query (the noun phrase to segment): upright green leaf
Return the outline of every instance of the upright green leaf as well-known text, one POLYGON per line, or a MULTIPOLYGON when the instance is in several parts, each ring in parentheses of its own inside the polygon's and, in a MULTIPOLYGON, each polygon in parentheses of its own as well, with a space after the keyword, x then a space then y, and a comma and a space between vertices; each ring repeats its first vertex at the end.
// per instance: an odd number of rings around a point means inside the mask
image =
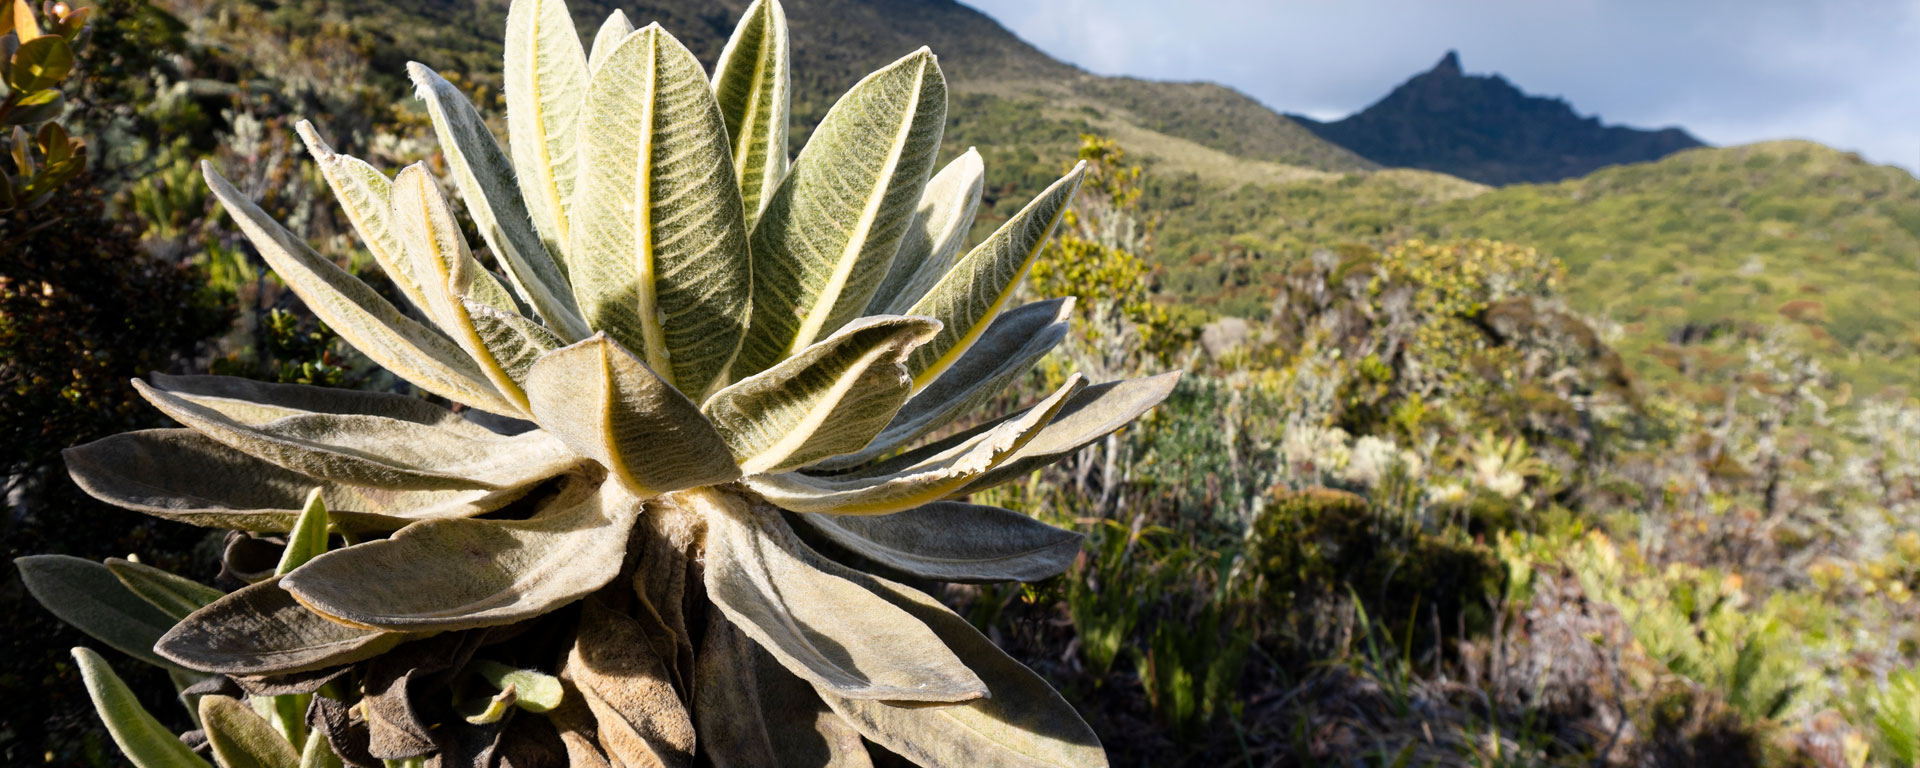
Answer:
POLYGON ((443 154, 465 200, 468 212, 520 296, 557 333, 567 339, 582 339, 591 332, 577 310, 563 267, 556 262, 533 227, 528 209, 520 194, 514 168, 485 123, 466 96, 432 70, 416 62, 407 66, 419 96, 426 102, 443 154))
POLYGON ((752 320, 735 379, 758 372, 838 329, 863 311, 884 277, 912 219, 917 201, 935 161, 946 116, 946 84, 933 55, 923 48, 860 81, 829 111, 762 212, 752 232, 753 286, 752 320))
POLYGON ((602 64, 621 42, 634 32, 635 28, 623 11, 616 9, 609 16, 597 32, 588 60, 589 73, 597 73, 602 64))
POLYGON ((941 336, 916 351, 910 361, 916 391, 926 388, 960 358, 988 327, 1009 300, 1017 284, 1023 279, 1068 207, 1085 173, 1084 161, 1042 193, 960 261, 906 313, 934 317, 945 323, 941 336))
POLYGON ((958 258, 974 220, 984 187, 984 165, 977 151, 970 148, 932 178, 922 192, 911 223, 885 278, 867 307, 867 314, 904 314, 946 274, 958 258))
POLYGON ((727 442, 743 473, 784 472, 833 456, 860 450, 886 425, 912 392, 903 362, 912 349, 938 333, 938 324, 924 318, 875 317, 862 319, 775 366, 716 393, 702 409, 727 442))
POLYGON ((665 383, 627 350, 599 333, 592 338, 542 357, 529 372, 528 387, 534 413, 545 429, 577 453, 599 462, 636 495, 647 498, 681 489, 727 482, 740 476, 726 444, 691 401, 665 383))
POLYGON ((473 516, 496 510, 525 495, 533 486, 532 482, 508 489, 402 491, 321 480, 291 471, 228 447, 189 429, 160 429, 124 433, 66 450, 64 457, 76 485, 103 502, 162 518, 197 525, 258 532, 282 532, 294 526, 309 491, 318 485, 330 509, 331 522, 347 532, 392 532, 418 519, 473 516))
POLYGON ((574 290, 588 322, 636 352, 668 383, 698 400, 723 383, 746 330, 751 292, 745 223, 727 149, 725 127, 698 60, 683 45, 653 24, 632 34, 615 49, 594 76, 580 130, 587 136, 568 258, 574 290))
POLYGON ((377 263, 411 303, 423 313, 427 312, 425 282, 415 272, 392 228, 389 204, 391 181, 384 173, 358 158, 338 154, 322 139, 309 121, 303 120, 296 124, 296 129, 362 242, 377 263))
POLYGON ((287 543, 275 572, 278 575, 285 575, 326 551, 328 543, 329 515, 321 490, 316 487, 308 496, 300 516, 287 534, 287 543))
POLYGON ((157 568, 117 558, 109 558, 103 564, 124 586, 175 620, 182 619, 194 611, 223 597, 225 593, 219 590, 157 568))
POLYGON ((923 766, 1007 766, 1011 768, 1103 768, 1109 763, 1097 737, 1080 716, 1046 681, 1007 655, 963 619, 927 595, 898 584, 857 573, 849 577, 931 629, 970 668, 979 673, 990 693, 988 697, 951 707, 900 707, 842 696, 823 689, 820 697, 869 739, 923 766))
POLYGON ((97 653, 84 647, 75 647, 72 653, 94 706, 115 743, 136 768, 212 768, 142 707, 134 694, 97 653))
POLYGON ((299 768, 345 768, 344 762, 333 751, 325 733, 319 729, 314 729, 309 732, 300 756, 299 768))
POLYGON ((504 85, 510 148, 521 195, 549 254, 557 259, 568 242, 569 223, 568 208, 575 184, 578 156, 576 123, 582 110, 589 77, 588 62, 564 0, 515 0, 509 7, 505 43, 504 85))
POLYGON ((629 533, 642 503, 612 481, 598 485, 578 479, 566 486, 533 517, 525 520, 462 519, 425 521, 401 530, 392 537, 325 553, 282 579, 282 584, 306 606, 336 620, 394 631, 436 631, 502 625, 536 617, 599 589, 619 573, 629 533))
POLYGON ((775 509, 729 495, 702 492, 687 499, 702 512, 708 526, 705 583, 709 597, 731 622, 794 673, 821 689, 845 697, 902 702, 952 703, 971 700, 985 694, 984 685, 920 623, 850 578, 855 572, 819 556, 800 542, 775 509))
POLYGON ((737 181, 749 222, 756 220, 788 169, 788 134, 791 93, 791 65, 786 18, 778 0, 755 0, 744 13, 715 66, 711 84, 725 120, 737 181))
POLYGON ((33 5, 27 0, 0 0, 0 38, 4 38, 8 32, 14 33, 16 43, 35 39, 45 34, 39 25, 33 11, 33 5))
POLYGON ((146 663, 169 669, 177 667, 153 651, 154 642, 174 624, 173 618, 123 585, 108 567, 98 562, 62 555, 37 555, 18 558, 14 562, 29 593, 44 607, 62 620, 101 642, 146 663))
POLYGON ((210 695, 200 698, 198 710, 213 755, 222 768, 300 768, 300 753, 270 723, 245 703, 227 696, 210 695))
POLYGON ((487 410, 512 412, 512 404, 495 393, 485 373, 450 339, 404 315, 369 286, 321 256, 265 214, 214 170, 210 163, 203 163, 203 172, 212 191, 268 263, 319 318, 371 360, 424 390, 487 410))
POLYGON ((1038 581, 1062 573, 1080 552, 1083 535, 1053 527, 1019 513, 995 507, 946 501, 892 514, 876 516, 802 514, 795 517, 835 543, 861 557, 897 573, 923 579, 956 582, 1038 581))
POLYGON ((423 281, 425 309, 442 331, 448 334, 479 366, 498 393, 515 406, 514 414, 526 414, 526 396, 483 340, 463 300, 468 295, 493 308, 513 311, 512 300, 502 285, 479 265, 469 250, 454 214, 441 194, 437 183, 422 164, 413 164, 402 171, 393 182, 390 200, 392 225, 416 273, 423 281))
POLYGON ((861 451, 816 464, 815 469, 836 470, 854 467, 885 455, 948 424, 991 400, 1027 372, 1065 337, 1069 330, 1068 318, 1074 303, 1070 297, 1032 303, 1002 314, 958 362, 925 389, 913 396, 879 435, 861 451))
POLYGON ((508 378, 523 391, 532 366, 544 355, 566 345, 564 341, 548 329, 511 311, 504 311, 471 299, 462 299, 462 303, 479 339, 508 378))

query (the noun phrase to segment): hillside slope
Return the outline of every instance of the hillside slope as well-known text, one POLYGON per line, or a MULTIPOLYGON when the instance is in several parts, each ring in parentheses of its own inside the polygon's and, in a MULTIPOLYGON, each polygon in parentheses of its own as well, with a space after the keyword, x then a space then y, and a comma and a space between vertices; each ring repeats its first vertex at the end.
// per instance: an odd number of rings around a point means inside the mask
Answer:
POLYGON ((1691 149, 1654 163, 1607 168, 1586 177, 1553 185, 1512 187, 1433 208, 1422 219, 1419 234, 1485 236, 1533 244, 1565 260, 1573 273, 1569 293, 1582 310, 1605 313, 1626 324, 1627 350, 1682 367, 1671 349, 1703 336, 1751 332, 1774 323, 1805 332, 1805 346, 1868 392, 1895 383, 1920 393, 1920 227, 1920 180, 1901 168, 1871 164, 1854 154, 1803 141, 1779 141, 1720 149, 1691 149))
POLYGON ((1348 175, 1338 180, 1220 190, 1188 176, 1157 180, 1148 199, 1165 214, 1159 252, 1164 264, 1163 288, 1175 296, 1233 313, 1260 315, 1285 266, 1304 252, 1350 243, 1380 246, 1410 238, 1484 237, 1531 245, 1566 262, 1570 272, 1567 294, 1577 309, 1620 322, 1621 349, 1640 370, 1656 378, 1686 373, 1685 347, 1722 337, 1755 338, 1777 327, 1855 386, 1871 393, 1892 385, 1920 393, 1920 223, 1920 180, 1901 168, 1870 164, 1858 156, 1806 141, 1782 141, 1683 151, 1656 162, 1606 168, 1582 178, 1551 184, 1469 189, 1426 186, 1382 173, 1348 175))
MULTIPOLYGON (((954 91, 1089 110, 1104 117, 1240 157, 1319 170, 1342 171, 1372 168, 1374 164, 1321 138, 1239 92, 1211 83, 1173 83, 1096 76, 1050 58, 983 14, 953 0, 786 0, 793 48, 796 132, 793 148, 796 153, 807 131, 844 91, 868 73, 924 45, 938 55, 954 91)), ((325 27, 345 27, 367 55, 367 75, 397 98, 409 92, 404 82, 404 63, 416 59, 446 73, 459 73, 474 85, 497 85, 507 0, 477 0, 471 4, 446 0, 160 0, 183 18, 212 16, 228 4, 262 10, 271 26, 258 32, 296 40, 325 27)), ((569 4, 584 40, 590 40, 603 19, 618 7, 638 26, 657 21, 710 66, 750 0, 573 0, 569 4)), ((1004 133, 994 143, 1018 143, 1023 137, 1004 133)))
POLYGON ((1341 120, 1323 123, 1300 117, 1293 118, 1311 132, 1382 165, 1434 170, 1489 184, 1556 181, 1581 176, 1606 166, 1655 160, 1680 150, 1703 146, 1701 142, 1679 128, 1648 130, 1602 124, 1597 117, 1581 117, 1564 100, 1527 95, 1500 75, 1466 75, 1455 52, 1449 51, 1431 70, 1415 76, 1366 109, 1341 120))

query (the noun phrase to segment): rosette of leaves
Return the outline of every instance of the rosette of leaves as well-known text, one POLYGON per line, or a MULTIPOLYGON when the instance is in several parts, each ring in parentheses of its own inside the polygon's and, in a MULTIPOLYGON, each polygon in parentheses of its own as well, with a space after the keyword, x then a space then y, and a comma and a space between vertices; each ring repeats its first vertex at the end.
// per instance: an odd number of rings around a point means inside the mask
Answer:
POLYGON ((280 277, 343 339, 414 386, 463 406, 456 411, 413 398, 211 377, 160 377, 134 386, 185 428, 126 433, 69 451, 73 477, 97 498, 162 517, 245 532, 230 546, 229 571, 258 580, 189 613, 154 645, 161 662, 234 682, 256 696, 313 695, 306 717, 342 757, 527 764, 561 746, 570 765, 865 765, 867 740, 926 765, 1102 765, 1106 758, 1090 730, 1057 693, 934 599, 893 579, 975 582, 1034 580, 1062 572, 1082 539, 1011 510, 965 503, 967 495, 1028 474, 1126 425, 1169 394, 1174 374, 1090 386, 1077 375, 1008 416, 978 416, 1065 335, 1070 299, 1007 306, 1080 183, 1078 167, 971 249, 963 245, 982 191, 982 164, 971 150, 935 172, 948 98, 936 57, 922 48, 860 81, 832 108, 791 163, 787 153, 789 59, 785 19, 773 0, 752 4, 711 74, 658 25, 635 29, 617 12, 585 49, 561 0, 515 0, 509 12, 505 65, 508 141, 499 143, 467 99, 426 66, 409 65, 465 208, 500 274, 477 257, 439 183, 423 165, 387 174, 332 149, 306 124, 300 132, 366 245, 406 299, 403 309, 314 252, 209 167, 210 188, 280 277), (548 712, 497 717, 491 743, 435 710, 489 708, 460 689, 466 659, 489 660, 554 676, 565 691, 548 712), (345 543, 281 573, 236 564, 243 552, 295 527, 309 493, 345 543))

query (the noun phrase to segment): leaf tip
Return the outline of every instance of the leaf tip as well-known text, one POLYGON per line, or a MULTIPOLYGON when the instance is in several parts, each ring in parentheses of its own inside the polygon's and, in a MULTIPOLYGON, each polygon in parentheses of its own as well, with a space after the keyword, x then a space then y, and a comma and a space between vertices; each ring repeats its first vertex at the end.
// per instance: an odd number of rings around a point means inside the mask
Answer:
POLYGON ((302 119, 296 123, 295 128, 309 152, 317 160, 323 160, 335 154, 332 149, 318 133, 310 120, 302 119))

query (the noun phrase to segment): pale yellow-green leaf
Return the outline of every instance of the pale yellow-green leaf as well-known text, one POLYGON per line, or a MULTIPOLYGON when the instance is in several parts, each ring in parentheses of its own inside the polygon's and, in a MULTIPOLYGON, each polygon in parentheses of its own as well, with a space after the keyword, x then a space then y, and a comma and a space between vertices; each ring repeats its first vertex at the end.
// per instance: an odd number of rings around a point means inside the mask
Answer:
POLYGON ((276 675, 315 670, 372 658, 415 636, 350 627, 326 618, 300 605, 282 586, 286 577, 276 576, 227 595, 192 614, 169 629, 154 645, 159 654, 188 669, 231 675, 276 675))
POLYGON ((298 751, 264 718, 238 699, 220 695, 211 695, 200 698, 198 710, 213 756, 221 768, 299 768, 300 758, 298 751))
POLYGON ((136 768, 212 768, 142 707, 133 693, 98 654, 84 647, 75 647, 72 653, 94 706, 113 740, 136 768))
POLYGON ((924 625, 848 578, 853 572, 820 556, 801 543, 775 509, 721 492, 695 493, 690 501, 703 512, 708 527, 705 580, 708 596, 727 618, 793 673, 836 695, 874 700, 953 703, 975 699, 986 693, 979 679, 952 655, 924 625))
POLYGON ((418 276, 423 278, 427 315, 479 365, 497 393, 516 407, 508 415, 526 414, 526 395, 485 344, 462 299, 471 295, 483 304, 512 311, 512 303, 505 290, 471 255, 454 213, 441 194, 437 183, 422 164, 413 164, 402 171, 393 182, 390 201, 392 226, 418 276))
POLYGON ((391 490, 508 489, 554 476, 577 463, 578 459, 549 434, 537 431, 514 436, 473 437, 458 431, 378 416, 354 414, 311 414, 291 416, 255 427, 239 423, 214 410, 164 392, 135 379, 134 388, 161 411, 185 425, 221 443, 290 470, 313 477, 391 490))
POLYGON ((801 514, 798 519, 838 545, 891 571, 922 579, 953 582, 1037 581, 1063 573, 1079 553, 1084 536, 1075 532, 1058 529, 1015 511, 947 500, 884 516, 801 514))
POLYGON ((527 377, 534 363, 544 355, 566 345, 562 339, 540 324, 509 311, 503 311, 470 299, 463 299, 463 306, 481 342, 509 378, 524 391, 527 377))
POLYGON ((647 641, 637 620, 604 607, 597 599, 589 599, 583 604, 578 635, 562 667, 562 675, 575 686, 597 720, 600 745, 615 765, 690 768, 694 759, 695 733, 691 715, 672 686, 667 667, 647 641))
POLYGON ((530 370, 527 387, 535 416, 545 429, 578 454, 597 461, 640 498, 648 498, 680 489, 732 481, 740 474, 724 441, 686 396, 670 387, 626 349, 600 333, 587 340, 545 355, 530 370))
POLYGON ((449 429, 474 437, 492 437, 496 434, 441 406, 416 397, 380 392, 262 381, 230 376, 156 374, 151 374, 151 385, 163 391, 217 411, 243 424, 257 426, 289 416, 317 413, 374 415, 449 429))
POLYGON ((534 228, 511 163, 467 97, 432 70, 414 61, 407 68, 419 96, 425 101, 444 155, 471 217, 520 296, 552 330, 566 339, 580 339, 591 333, 575 305, 565 273, 534 228))
POLYGON ((1012 456, 981 476, 968 483, 961 493, 972 493, 1023 477, 1030 472, 1051 464, 1126 426, 1170 395, 1182 374, 1171 372, 1153 376, 1115 382, 1088 388, 1066 404, 1039 435, 1026 443, 1012 456))
POLYGON ((933 768, 970 768, 974 766, 1004 766, 1008 768, 1103 768, 1109 764, 1098 738, 1078 714, 1046 681, 1007 655, 964 620, 927 595, 898 584, 856 573, 850 577, 929 628, 986 682, 990 696, 953 707, 901 707, 843 697, 821 689, 822 698, 869 739, 922 766, 933 768))
POLYGON ((510 687, 501 690, 490 698, 484 700, 484 704, 476 702, 462 702, 456 707, 467 723, 475 725, 483 725, 499 723, 510 713, 517 700, 517 689, 510 687))
POLYGON ((935 317, 945 323, 941 336, 916 351, 908 363, 913 372, 916 391, 924 389, 959 359, 998 315, 1043 248, 1072 199, 1085 173, 1084 161, 1042 193, 952 267, 907 313, 935 317))
MULTIPOLYGON (((505 43, 504 86, 507 108, 507 124, 513 165, 524 202, 550 256, 559 257, 568 240, 568 208, 575 182, 579 156, 576 124, 582 110, 589 75, 587 58, 564 0, 516 0, 509 5, 505 43)), ((556 262, 564 271, 565 259, 556 262)))
POLYGON ((854 467, 885 455, 968 414, 1006 390, 1063 339, 1069 330, 1067 318, 1074 304, 1071 297, 1032 303, 1001 314, 968 352, 943 375, 908 401, 879 435, 862 451, 819 463, 814 469, 836 470, 854 467))
POLYGON ((157 568, 118 558, 109 558, 104 563, 107 569, 127 588, 175 620, 182 619, 194 611, 223 597, 225 593, 213 588, 157 568))
POLYGON ((749 223, 755 220, 788 170, 788 137, 791 94, 791 59, 786 18, 778 0, 755 0, 747 8, 714 67, 711 84, 724 117, 738 183, 749 223))
POLYGON ((1085 382, 1075 373, 1060 389, 1025 412, 857 470, 833 475, 815 475, 804 471, 746 477, 746 484, 779 507, 796 512, 829 512, 837 514, 891 514, 952 496, 1010 457, 1039 433, 1085 382))
POLYGON ((526 711, 541 713, 550 711, 559 706, 564 695, 563 687, 559 679, 533 669, 521 669, 482 659, 471 663, 472 668, 498 690, 505 691, 509 686, 515 690, 514 705, 526 711))
POLYGON ((717 392, 701 409, 728 443, 743 473, 783 472, 863 448, 888 422, 912 392, 903 362, 912 349, 938 333, 938 324, 925 318, 873 317, 855 321, 828 338, 769 369, 717 392))
POLYGON ((326 551, 328 544, 329 515, 321 490, 316 488, 308 495, 301 513, 287 535, 287 543, 275 571, 276 575, 285 575, 326 551))
POLYGON ((300 768, 345 768, 344 763, 333 751, 324 733, 317 728, 309 732, 300 757, 300 768))
POLYGON ((389 201, 391 181, 385 174, 369 164, 354 157, 338 154, 322 139, 309 121, 301 120, 295 127, 362 242, 376 262, 410 302, 422 312, 426 312, 425 284, 414 271, 391 227, 389 201))
POLYGON ((850 90, 826 115, 765 207, 752 232, 753 288, 752 323, 734 378, 755 374, 838 329, 863 311, 885 275, 913 217, 915 207, 936 158, 946 114, 946 84, 933 55, 923 48, 868 76, 850 90))
POLYGON ((83 490, 101 501, 169 520, 204 526, 261 532, 289 531, 301 512, 307 492, 318 485, 330 509, 331 522, 345 532, 390 532, 417 520, 444 517, 469 517, 494 511, 523 496, 535 483, 503 490, 400 491, 321 480, 293 472, 227 447, 189 429, 162 429, 124 433, 66 450, 64 456, 72 477, 83 490))
POLYGON ((363 282, 322 257, 264 213, 205 162, 202 169, 210 188, 265 260, 321 320, 371 360, 424 390, 489 411, 513 411, 512 404, 495 393, 485 374, 451 339, 405 315, 363 282))
POLYGON ((728 152, 726 130, 698 59, 655 24, 626 37, 595 73, 580 128, 585 141, 567 260, 579 306, 590 323, 641 356, 664 380, 697 400, 724 383, 746 329, 751 291, 745 222, 728 152))
POLYGON ((143 662, 168 669, 178 666, 153 651, 154 642, 173 625, 175 619, 123 585, 108 567, 98 562, 62 555, 35 555, 15 559, 14 563, 27 590, 41 605, 63 621, 101 642, 143 662))
POLYGON ((867 314, 904 314, 946 274, 957 260, 973 223, 984 187, 984 165, 977 151, 970 147, 967 152, 952 161, 930 180, 921 194, 913 219, 886 276, 867 308, 867 314))
POLYGON ((589 74, 597 72, 601 65, 617 46, 636 30, 623 11, 616 9, 609 16, 596 33, 588 59, 589 74))
POLYGON ((283 585, 306 606, 336 620, 394 631, 448 630, 508 624, 538 616, 600 588, 619 573, 628 535, 642 504, 615 481, 595 485, 578 478, 564 487, 531 518, 524 520, 455 519, 419 522, 386 539, 328 552, 283 578, 283 585))

